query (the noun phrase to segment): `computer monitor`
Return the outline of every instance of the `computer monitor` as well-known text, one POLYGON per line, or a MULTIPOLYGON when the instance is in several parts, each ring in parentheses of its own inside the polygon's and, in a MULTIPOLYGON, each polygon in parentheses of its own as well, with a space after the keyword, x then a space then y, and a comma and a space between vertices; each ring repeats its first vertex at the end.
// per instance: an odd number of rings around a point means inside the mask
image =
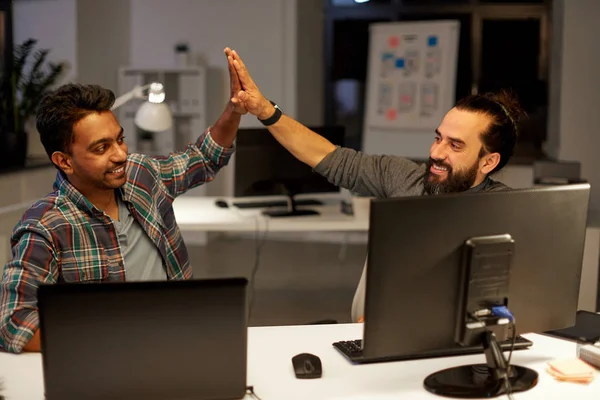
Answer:
MULTIPOLYGON (((311 194, 333 192, 339 192, 339 188, 328 182, 323 176, 312 171, 311 167, 298 160, 279 143, 266 128, 247 128, 238 130, 236 142, 236 149, 234 173, 235 177, 234 192, 234 197, 288 195, 288 201, 257 202, 251 201, 237 201, 232 204, 240 208, 274 206, 284 206, 282 210, 268 210, 263 212, 271 217, 288 216, 312 215, 319 214, 315 210, 305 209, 297 209, 295 205, 317 205, 321 203, 317 200, 311 199, 296 200, 295 196, 299 194, 311 194)), ((344 146, 344 129, 341 125, 327 127, 308 127, 312 130, 329 140, 335 145, 344 146)))
MULTIPOLYGON (((498 192, 411 197, 377 200, 371 202, 363 347, 363 357, 384 357, 431 353, 478 340, 482 343, 488 362, 479 367, 468 366, 433 374, 425 380, 425 386, 430 392, 452 397, 491 397, 505 393, 506 386, 497 382, 506 362, 491 330, 503 341, 514 333, 542 332, 572 326, 575 322, 580 284, 590 188, 588 184, 571 185, 498 192), (470 338, 465 329, 467 322, 478 327, 477 314, 485 321, 487 317, 478 312, 471 321, 465 310, 475 314, 474 303, 481 309, 505 305, 515 317, 516 328, 497 317, 494 329, 482 329, 470 338)), ((527 390, 537 382, 537 372, 521 367, 511 367, 509 377, 512 392, 527 390)))

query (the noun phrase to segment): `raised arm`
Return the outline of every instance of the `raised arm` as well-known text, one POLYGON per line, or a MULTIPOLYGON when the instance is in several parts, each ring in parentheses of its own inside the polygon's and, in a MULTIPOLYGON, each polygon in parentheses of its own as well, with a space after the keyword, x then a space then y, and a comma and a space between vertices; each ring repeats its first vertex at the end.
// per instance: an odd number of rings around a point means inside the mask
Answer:
MULTIPOLYGON (((290 117, 283 115, 278 122, 267 127, 275 139, 299 160, 314 168, 328 154, 335 150, 336 146, 324 138, 290 117)), ((235 68, 241 84, 241 90, 232 98, 232 102, 242 102, 246 109, 252 114, 263 120, 268 118, 275 113, 275 107, 262 94, 247 71, 246 67, 236 51, 226 48, 226 53, 229 61, 235 68)))
POLYGON ((237 98, 237 94, 241 91, 242 87, 236 70, 233 64, 233 60, 229 57, 228 52, 230 52, 229 47, 223 50, 227 57, 230 83, 230 99, 223 113, 211 129, 211 135, 214 141, 219 145, 225 148, 232 147, 240 122, 242 115, 247 113, 245 106, 237 98))
MULTIPOLYGON (((276 140, 298 159, 312 167, 316 172, 322 175, 335 185, 349 190, 364 196, 385 197, 406 192, 414 185, 418 166, 414 163, 404 158, 384 155, 368 155, 348 148, 338 147, 292 118, 284 114, 277 121, 267 127, 276 140)), ((246 67, 236 51, 226 49, 226 53, 236 69, 242 88, 232 102, 242 102, 248 111, 259 119, 264 120, 268 119, 275 114, 276 110, 272 103, 265 98, 251 77, 246 67)))
MULTIPOLYGON (((185 152, 172 154, 167 157, 156 157, 152 159, 153 169, 157 170, 160 178, 170 194, 174 198, 194 187, 213 180, 219 170, 226 165, 233 152, 233 143, 239 127, 241 116, 248 112, 243 104, 236 98, 241 89, 241 85, 231 58, 227 56, 230 82, 230 99, 218 120, 205 132, 199 136, 198 140, 187 148, 185 152)), ((143 164, 147 160, 140 156, 139 162, 143 164)), ((225 48, 225 52, 230 50, 225 48)))
MULTIPOLYGON (((328 140, 300 123, 284 114, 281 117, 278 122, 267 127, 270 132, 280 144, 284 147, 299 160, 314 168, 330 153, 337 147, 328 140)), ((267 119, 275 112, 274 108, 268 101, 263 110, 256 116, 260 119, 267 119)))

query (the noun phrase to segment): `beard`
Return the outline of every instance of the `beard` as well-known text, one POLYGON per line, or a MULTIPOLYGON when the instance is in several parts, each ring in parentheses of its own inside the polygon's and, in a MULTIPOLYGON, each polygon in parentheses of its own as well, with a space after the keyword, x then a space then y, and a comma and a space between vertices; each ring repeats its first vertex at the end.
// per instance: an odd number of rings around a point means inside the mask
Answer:
POLYGON ((126 171, 126 166, 124 162, 121 166, 112 168, 123 168, 125 171, 117 176, 113 176, 110 172, 107 171, 103 179, 99 179, 96 183, 98 188, 103 189, 117 189, 123 186, 126 182, 127 178, 126 171))
POLYGON ((479 159, 470 167, 465 170, 460 170, 454 171, 452 167, 449 165, 440 161, 436 161, 430 157, 427 162, 427 167, 424 179, 424 189, 429 195, 433 195, 449 193, 462 192, 467 190, 472 187, 476 179, 479 163, 479 159), (447 168, 447 175, 445 179, 431 172, 431 167, 433 164, 447 168))
MULTIPOLYGON (((127 180, 126 172, 116 175, 113 174, 107 170, 101 174, 95 171, 79 170, 76 174, 76 179, 73 184, 77 183, 80 187, 84 187, 90 190, 99 190, 103 191, 108 190, 117 189, 123 186, 127 180)), ((121 167, 126 168, 125 163, 118 167, 114 167, 110 168, 113 169, 121 167)))

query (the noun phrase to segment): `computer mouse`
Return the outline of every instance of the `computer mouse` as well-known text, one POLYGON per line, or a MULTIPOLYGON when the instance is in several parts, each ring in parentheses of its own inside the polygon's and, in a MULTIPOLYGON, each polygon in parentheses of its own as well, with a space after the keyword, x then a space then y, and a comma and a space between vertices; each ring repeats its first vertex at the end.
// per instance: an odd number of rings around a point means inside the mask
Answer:
POLYGON ((302 353, 297 355, 292 358, 292 362, 296 378, 301 379, 309 379, 320 378, 322 375, 322 364, 320 359, 318 356, 308 353, 302 353))
POLYGON ((219 199, 215 201, 215 205, 220 208, 228 208, 229 206, 227 202, 221 199, 219 199))

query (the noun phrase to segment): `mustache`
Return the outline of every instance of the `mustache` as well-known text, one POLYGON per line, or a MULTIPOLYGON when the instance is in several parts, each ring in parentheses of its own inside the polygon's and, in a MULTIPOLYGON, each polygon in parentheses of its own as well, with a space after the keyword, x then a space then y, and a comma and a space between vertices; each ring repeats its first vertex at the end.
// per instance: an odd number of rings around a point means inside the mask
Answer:
POLYGON ((127 162, 122 162, 124 163, 118 164, 108 169, 107 168, 107 172, 109 172, 113 170, 117 169, 121 167, 125 167, 126 163, 127 162))
POLYGON ((436 160, 430 157, 428 160, 428 167, 430 167, 433 165, 435 165, 447 168, 449 172, 450 171, 452 170, 452 167, 448 164, 442 161, 436 160))

